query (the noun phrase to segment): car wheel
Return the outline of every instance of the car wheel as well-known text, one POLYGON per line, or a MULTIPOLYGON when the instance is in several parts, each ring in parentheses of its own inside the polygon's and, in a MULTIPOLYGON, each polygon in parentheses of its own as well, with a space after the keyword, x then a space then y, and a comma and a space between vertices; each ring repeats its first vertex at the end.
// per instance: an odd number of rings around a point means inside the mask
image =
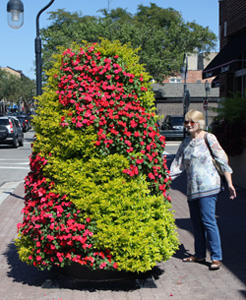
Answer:
POLYGON ((14 148, 18 148, 18 141, 16 137, 14 137, 13 140, 13 146, 14 148))
POLYGON ((2 139, 6 138, 8 134, 8 130, 7 127, 3 126, 0 126, 0 138, 2 139))
POLYGON ((23 140, 23 139, 22 137, 19 141, 19 146, 21 146, 22 147, 24 143, 23 140))

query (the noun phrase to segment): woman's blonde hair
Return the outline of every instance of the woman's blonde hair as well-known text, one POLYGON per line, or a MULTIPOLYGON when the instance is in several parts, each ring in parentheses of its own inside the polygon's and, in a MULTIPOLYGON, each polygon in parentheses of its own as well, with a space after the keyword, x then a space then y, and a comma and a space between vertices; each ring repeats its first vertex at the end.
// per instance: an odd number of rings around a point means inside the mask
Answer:
POLYGON ((199 125, 200 130, 205 128, 205 121, 203 115, 200 111, 194 110, 192 109, 187 112, 185 116, 185 120, 190 120, 197 121, 199 125))

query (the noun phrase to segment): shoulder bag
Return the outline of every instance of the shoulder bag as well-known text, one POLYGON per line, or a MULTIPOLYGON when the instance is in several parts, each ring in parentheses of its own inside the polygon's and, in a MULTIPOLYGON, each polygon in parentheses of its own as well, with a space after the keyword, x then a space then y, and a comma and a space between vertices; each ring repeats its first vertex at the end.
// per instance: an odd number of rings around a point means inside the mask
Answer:
POLYGON ((222 169, 220 163, 216 160, 211 148, 207 139, 207 134, 206 132, 204 136, 205 142, 208 148, 212 158, 212 161, 216 169, 220 176, 221 180, 221 189, 223 192, 225 188, 224 186, 226 182, 226 181, 223 170, 222 169))

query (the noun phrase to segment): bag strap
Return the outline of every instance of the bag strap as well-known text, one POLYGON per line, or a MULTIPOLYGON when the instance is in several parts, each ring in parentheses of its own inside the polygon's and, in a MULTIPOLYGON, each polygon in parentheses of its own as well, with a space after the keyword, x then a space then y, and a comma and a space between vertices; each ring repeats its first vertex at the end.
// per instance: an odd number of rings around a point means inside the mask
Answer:
POLYGON ((213 159, 215 158, 210 146, 207 138, 207 131, 204 136, 204 139, 207 146, 213 159))

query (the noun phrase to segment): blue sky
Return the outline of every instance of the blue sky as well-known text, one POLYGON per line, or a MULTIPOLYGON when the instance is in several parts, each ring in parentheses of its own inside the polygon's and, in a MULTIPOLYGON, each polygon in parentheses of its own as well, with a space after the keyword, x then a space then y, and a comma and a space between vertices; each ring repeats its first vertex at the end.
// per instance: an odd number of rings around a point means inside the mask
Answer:
MULTIPOLYGON (((159 0, 155 1, 139 0, 91 0, 87 1, 83 0, 56 0, 46 11, 41 14, 40 21, 40 28, 50 25, 47 20, 49 11, 55 11, 58 9, 64 9, 71 12, 81 11, 83 15, 99 15, 98 10, 105 8, 113 9, 119 7, 125 9, 135 15, 139 4, 149 6, 151 2, 163 8, 171 7, 180 12, 186 21, 194 21, 203 26, 208 26, 218 37, 218 0, 212 0, 201 1, 197 0, 159 0)), ((36 35, 36 15, 45 5, 49 3, 49 0, 22 0, 24 7, 24 24, 22 28, 18 29, 13 29, 8 26, 7 21, 7 16, 6 7, 9 0, 2 0, 0 3, 0 34, 1 38, 0 57, 0 66, 4 67, 9 66, 17 70, 22 70, 25 75, 32 79, 35 79, 35 57, 34 42, 36 35)))

